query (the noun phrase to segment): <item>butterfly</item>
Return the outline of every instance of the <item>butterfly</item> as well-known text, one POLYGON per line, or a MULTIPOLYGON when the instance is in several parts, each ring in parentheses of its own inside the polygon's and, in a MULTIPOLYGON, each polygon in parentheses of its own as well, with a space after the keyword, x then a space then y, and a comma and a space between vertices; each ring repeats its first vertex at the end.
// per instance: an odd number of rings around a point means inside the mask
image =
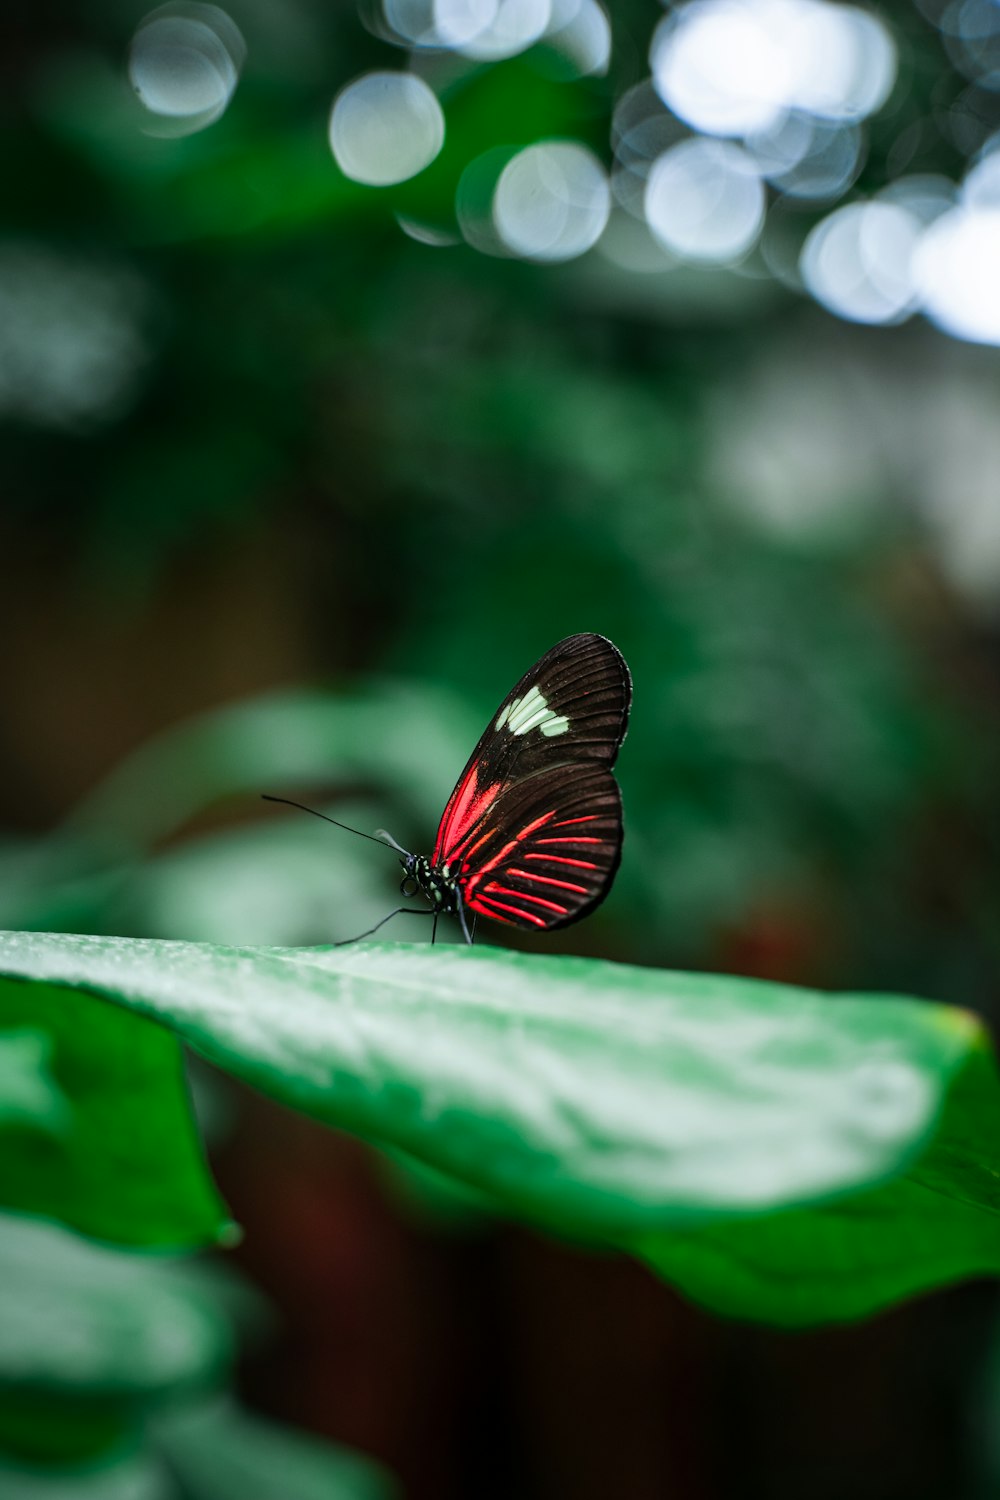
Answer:
POLYGON ((421 894, 428 907, 399 907, 350 943, 369 936, 402 911, 434 915, 433 942, 440 915, 456 916, 466 942, 471 944, 477 916, 534 932, 566 926, 590 913, 607 895, 620 862, 623 835, 621 793, 611 771, 627 729, 631 700, 631 676, 621 652, 604 636, 582 632, 558 642, 531 667, 505 697, 477 743, 445 806, 431 856, 411 854, 382 829, 377 840, 397 849, 404 872, 400 892, 407 900, 421 894))

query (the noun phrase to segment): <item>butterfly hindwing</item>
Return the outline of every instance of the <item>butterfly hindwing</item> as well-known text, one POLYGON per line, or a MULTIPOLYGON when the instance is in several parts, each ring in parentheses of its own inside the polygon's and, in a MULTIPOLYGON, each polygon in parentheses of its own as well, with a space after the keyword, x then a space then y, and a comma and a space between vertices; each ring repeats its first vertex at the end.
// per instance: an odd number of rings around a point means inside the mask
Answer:
POLYGON ((626 730, 632 685, 625 661, 611 642, 595 634, 580 634, 556 644, 528 671, 502 702, 475 749, 450 798, 439 826, 432 862, 459 886, 466 907, 495 919, 533 928, 563 925, 582 916, 604 896, 619 862, 622 835, 620 794, 610 770, 626 730))
POLYGON ((497 799, 461 865, 458 879, 466 907, 484 916, 528 928, 548 929, 578 920, 603 898, 620 861, 622 837, 621 797, 613 775, 602 765, 592 763, 582 766, 571 764, 545 769, 509 786, 497 799))

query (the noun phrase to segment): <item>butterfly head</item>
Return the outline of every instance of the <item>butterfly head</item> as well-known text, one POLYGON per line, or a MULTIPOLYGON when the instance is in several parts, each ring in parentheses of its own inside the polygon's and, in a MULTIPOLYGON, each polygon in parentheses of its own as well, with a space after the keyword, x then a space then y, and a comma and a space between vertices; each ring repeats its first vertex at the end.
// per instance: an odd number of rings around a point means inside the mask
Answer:
POLYGON ((400 885, 400 893, 408 899, 416 895, 421 888, 417 870, 419 860, 418 856, 407 853, 399 862, 405 873, 400 885))

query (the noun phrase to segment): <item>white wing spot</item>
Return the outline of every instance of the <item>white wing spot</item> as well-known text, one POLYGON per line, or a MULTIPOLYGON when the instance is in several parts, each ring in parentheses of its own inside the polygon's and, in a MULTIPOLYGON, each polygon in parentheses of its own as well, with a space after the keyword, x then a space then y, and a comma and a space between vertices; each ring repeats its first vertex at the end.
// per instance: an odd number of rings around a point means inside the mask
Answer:
POLYGON ((495 727, 498 731, 506 724, 512 734, 523 735, 536 728, 548 738, 567 732, 569 725, 568 718, 556 715, 549 707, 547 701, 535 684, 522 699, 514 699, 504 709, 496 720, 495 727))

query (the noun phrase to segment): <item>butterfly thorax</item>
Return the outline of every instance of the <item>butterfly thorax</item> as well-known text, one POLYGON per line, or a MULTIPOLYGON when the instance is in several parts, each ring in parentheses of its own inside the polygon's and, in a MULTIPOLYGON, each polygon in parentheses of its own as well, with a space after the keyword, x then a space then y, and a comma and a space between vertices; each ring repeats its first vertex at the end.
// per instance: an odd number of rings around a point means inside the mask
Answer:
POLYGON ((426 855, 409 855, 401 862, 406 874, 400 890, 407 895, 406 886, 411 882, 427 899, 435 912, 452 913, 458 909, 457 883, 446 865, 436 867, 426 855))

